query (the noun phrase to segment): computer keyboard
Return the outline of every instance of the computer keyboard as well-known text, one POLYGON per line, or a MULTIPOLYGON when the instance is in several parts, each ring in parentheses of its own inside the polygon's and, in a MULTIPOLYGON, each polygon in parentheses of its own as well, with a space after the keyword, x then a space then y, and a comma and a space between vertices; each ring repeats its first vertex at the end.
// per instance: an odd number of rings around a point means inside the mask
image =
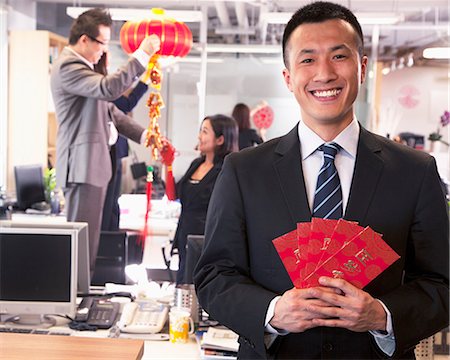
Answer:
POLYGON ((51 335, 70 336, 72 332, 62 331, 56 331, 45 329, 33 329, 27 328, 5 327, 1 327, 0 325, 0 333, 11 333, 28 334, 32 334, 51 335))

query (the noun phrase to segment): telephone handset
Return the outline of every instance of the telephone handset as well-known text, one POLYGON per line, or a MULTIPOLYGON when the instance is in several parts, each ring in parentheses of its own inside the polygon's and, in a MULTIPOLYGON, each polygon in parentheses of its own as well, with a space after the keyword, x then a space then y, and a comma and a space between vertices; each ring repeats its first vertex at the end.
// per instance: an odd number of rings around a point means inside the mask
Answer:
POLYGON ((117 324, 121 332, 128 333, 157 333, 162 330, 168 317, 168 307, 165 305, 153 302, 131 302, 124 305, 121 317, 117 324))
POLYGON ((87 322, 87 324, 95 326, 102 329, 107 329, 111 327, 114 323, 120 310, 120 304, 103 299, 99 298, 91 297, 85 297, 82 301, 78 307, 76 316, 74 320, 78 322, 87 322))

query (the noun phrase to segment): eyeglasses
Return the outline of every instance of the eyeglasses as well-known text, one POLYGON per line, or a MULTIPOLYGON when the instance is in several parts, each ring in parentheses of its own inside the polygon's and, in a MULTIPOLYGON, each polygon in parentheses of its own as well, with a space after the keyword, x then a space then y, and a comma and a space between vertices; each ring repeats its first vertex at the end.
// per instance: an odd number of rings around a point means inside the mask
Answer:
POLYGON ((104 42, 99 40, 94 37, 91 36, 87 34, 85 34, 88 38, 97 43, 101 45, 105 46, 108 44, 104 42))

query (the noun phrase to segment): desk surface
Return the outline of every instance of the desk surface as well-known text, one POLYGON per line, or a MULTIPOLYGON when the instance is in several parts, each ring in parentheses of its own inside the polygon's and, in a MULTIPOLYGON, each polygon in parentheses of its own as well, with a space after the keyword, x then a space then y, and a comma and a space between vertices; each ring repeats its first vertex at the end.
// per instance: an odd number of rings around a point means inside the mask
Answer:
POLYGON ((145 341, 145 348, 144 355, 142 360, 176 360, 180 359, 185 360, 200 360, 200 353, 199 346, 196 341, 194 335, 191 335, 188 343, 184 344, 171 343, 170 341, 145 341))
MULTIPOLYGON (((142 360, 200 360, 200 349, 195 337, 195 335, 190 335, 188 342, 184 344, 172 343, 168 340, 162 341, 148 339, 146 334, 120 334, 119 339, 110 339, 113 340, 128 340, 126 339, 140 340, 144 341, 145 345, 142 360)), ((104 338, 108 335, 109 330, 98 330, 94 332, 88 331, 74 332, 71 337, 89 337, 93 339, 104 338)), ((62 327, 57 327, 53 329, 62 331, 67 328, 62 327)), ((47 337, 51 336, 51 339, 57 335, 46 335, 47 337)), ((0 353, 0 359, 3 359, 0 353)))
POLYGON ((25 334, 2 333, 0 336, 0 359, 29 360, 29 359, 38 360, 60 360, 64 359, 79 360, 91 359, 102 360, 137 360, 142 359, 144 348, 144 341, 128 339, 89 338, 69 336, 47 335, 25 334))

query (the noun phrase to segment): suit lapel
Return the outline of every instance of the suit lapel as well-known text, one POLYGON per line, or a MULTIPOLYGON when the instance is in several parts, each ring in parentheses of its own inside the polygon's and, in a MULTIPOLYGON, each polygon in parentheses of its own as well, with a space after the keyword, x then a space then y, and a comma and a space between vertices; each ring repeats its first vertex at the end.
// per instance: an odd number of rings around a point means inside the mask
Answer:
POLYGON ((354 173, 346 211, 344 218, 350 220, 357 221, 361 223, 366 223, 365 219, 383 169, 384 163, 380 156, 381 150, 381 145, 374 135, 361 127, 354 173))
POLYGON ((297 126, 280 140, 279 144, 275 150, 281 157, 274 162, 274 170, 277 175, 279 184, 292 219, 294 223, 306 221, 310 221, 311 217, 311 213, 308 202, 302 169, 301 162, 300 146, 298 136, 298 126, 297 126))

